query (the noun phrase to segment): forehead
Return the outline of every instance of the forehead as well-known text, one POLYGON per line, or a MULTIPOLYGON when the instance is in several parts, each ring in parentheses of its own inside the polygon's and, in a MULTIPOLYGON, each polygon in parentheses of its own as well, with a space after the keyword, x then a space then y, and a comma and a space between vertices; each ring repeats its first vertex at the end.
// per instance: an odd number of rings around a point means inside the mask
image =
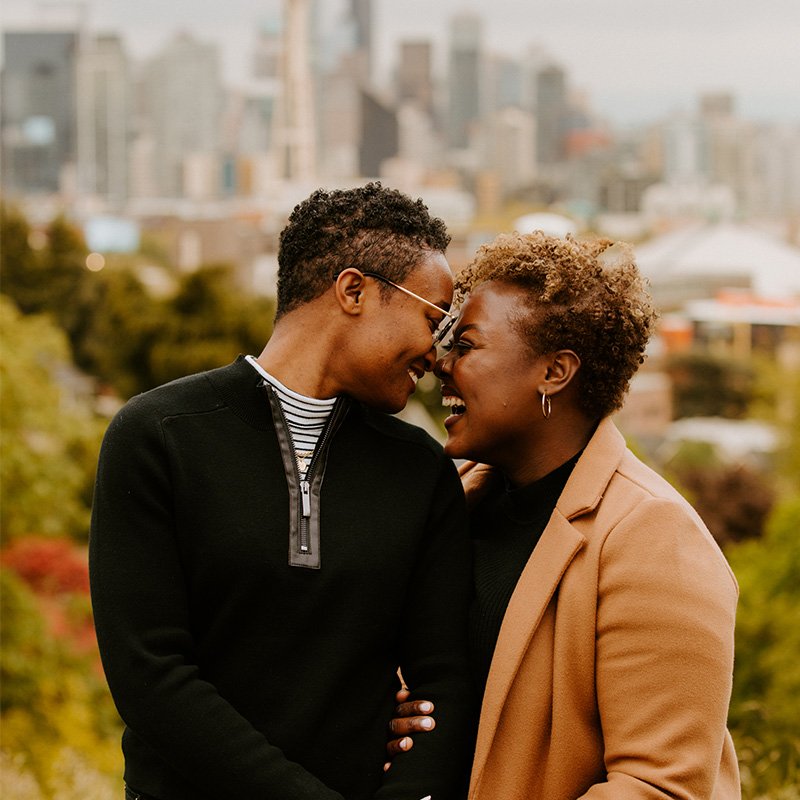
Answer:
POLYGON ((443 253, 439 251, 424 252, 404 282, 405 286, 435 304, 451 304, 453 290, 453 277, 451 269, 443 253))
POLYGON ((489 281, 480 285, 470 292, 462 307, 461 314, 461 323, 483 326, 490 326, 507 325, 511 312, 528 310, 529 306, 524 288, 510 284, 494 281, 489 281))

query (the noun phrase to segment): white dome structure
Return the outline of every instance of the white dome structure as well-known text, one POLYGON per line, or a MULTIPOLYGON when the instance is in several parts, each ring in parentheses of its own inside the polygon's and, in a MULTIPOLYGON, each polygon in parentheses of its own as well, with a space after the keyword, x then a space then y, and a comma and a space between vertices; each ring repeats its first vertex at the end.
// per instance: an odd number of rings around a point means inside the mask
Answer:
POLYGON ((666 234, 636 247, 636 260, 642 273, 649 279, 655 296, 678 303, 701 297, 711 297, 721 288, 743 288, 762 298, 789 298, 800 295, 800 249, 756 229, 730 223, 720 223, 713 225, 699 225, 666 234))
POLYGON ((548 235, 562 238, 569 234, 577 234, 577 224, 569 218, 558 214, 547 212, 527 214, 516 219, 513 224, 514 229, 520 233, 530 233, 539 230, 548 235))

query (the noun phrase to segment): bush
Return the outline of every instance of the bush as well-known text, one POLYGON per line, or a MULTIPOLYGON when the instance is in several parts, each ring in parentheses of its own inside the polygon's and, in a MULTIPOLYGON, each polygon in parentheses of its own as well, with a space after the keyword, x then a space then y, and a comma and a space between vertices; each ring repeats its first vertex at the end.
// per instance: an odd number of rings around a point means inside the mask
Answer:
POLYGON ((800 538, 800 496, 777 506, 762 538, 729 547, 726 552, 740 584, 740 598, 737 623, 734 687, 730 715, 730 725, 736 744, 742 772, 743 793, 746 798, 796 798, 800 768, 800 660, 800 538))

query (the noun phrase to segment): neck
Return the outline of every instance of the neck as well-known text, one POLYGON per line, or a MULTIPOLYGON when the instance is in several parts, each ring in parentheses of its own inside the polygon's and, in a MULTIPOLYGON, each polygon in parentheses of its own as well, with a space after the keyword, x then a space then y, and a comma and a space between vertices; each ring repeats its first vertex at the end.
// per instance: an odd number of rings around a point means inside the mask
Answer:
POLYGON ((316 315, 312 325, 310 317, 298 310, 277 321, 272 335, 257 360, 260 365, 289 389, 309 397, 327 399, 341 394, 342 388, 338 384, 331 368, 332 358, 330 339, 325 330, 320 329, 320 316, 316 315))
POLYGON ((560 417, 536 421, 536 434, 531 443, 502 466, 502 470, 513 487, 528 485, 542 478, 565 463, 586 447, 597 425, 597 420, 589 420, 579 412, 570 412, 562 407, 560 417))

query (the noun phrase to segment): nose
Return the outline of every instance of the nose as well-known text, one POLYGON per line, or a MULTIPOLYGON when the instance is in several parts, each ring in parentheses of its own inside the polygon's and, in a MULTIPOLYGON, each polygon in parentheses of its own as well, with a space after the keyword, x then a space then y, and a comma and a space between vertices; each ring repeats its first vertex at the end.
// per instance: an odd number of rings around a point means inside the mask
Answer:
POLYGON ((444 353, 439 355, 433 367, 433 371, 436 377, 441 379, 444 376, 450 372, 450 364, 449 353, 444 353))
POLYGON ((433 371, 436 362, 437 354, 435 345, 432 345, 426 354, 424 358, 424 368, 427 373, 433 371))

